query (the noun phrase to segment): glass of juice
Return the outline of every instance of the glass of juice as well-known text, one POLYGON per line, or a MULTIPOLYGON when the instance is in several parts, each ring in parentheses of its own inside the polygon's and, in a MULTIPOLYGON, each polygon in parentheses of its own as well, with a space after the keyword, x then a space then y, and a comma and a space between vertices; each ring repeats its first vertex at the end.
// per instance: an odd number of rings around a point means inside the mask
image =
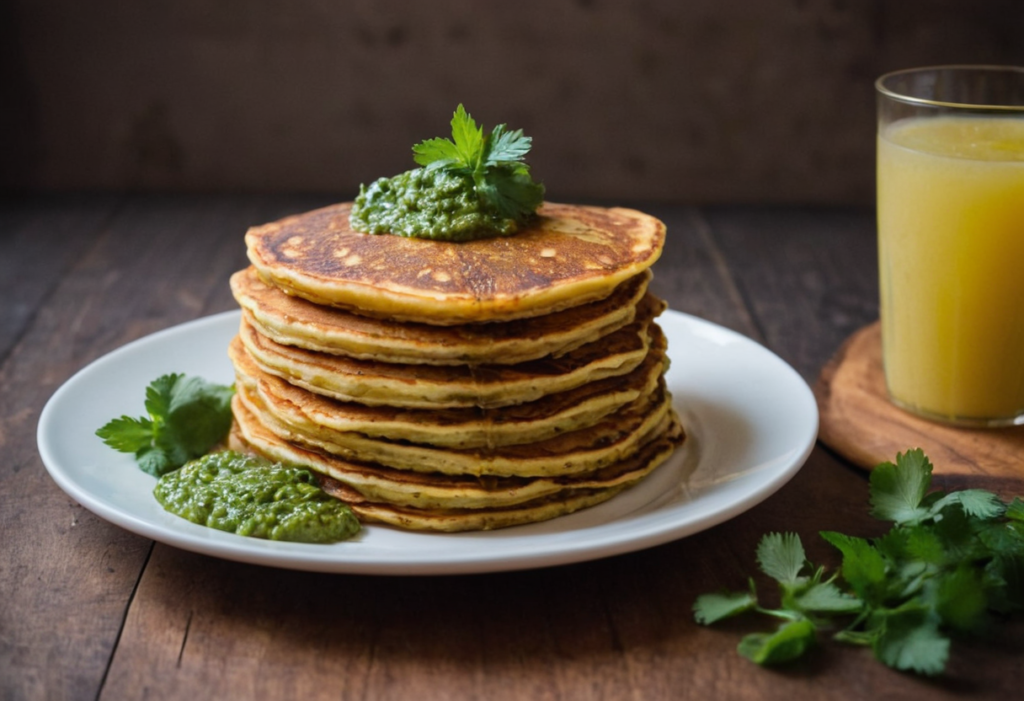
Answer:
POLYGON ((992 66, 942 66, 893 72, 878 78, 877 203, 883 358, 888 394, 895 404, 919 416, 951 424, 971 426, 1004 426, 1024 423, 1024 68, 992 66))

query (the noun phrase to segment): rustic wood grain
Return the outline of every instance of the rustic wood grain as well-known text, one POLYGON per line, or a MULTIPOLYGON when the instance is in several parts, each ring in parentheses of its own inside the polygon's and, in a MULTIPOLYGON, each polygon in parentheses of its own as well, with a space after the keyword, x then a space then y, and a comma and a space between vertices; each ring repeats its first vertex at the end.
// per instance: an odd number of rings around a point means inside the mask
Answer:
MULTIPOLYGON (((15 342, 0 366, 0 490, 0 541, 3 545, 0 580, 0 686, 14 698, 93 698, 104 676, 130 597, 150 548, 149 542, 107 524, 64 495, 44 472, 35 446, 35 428, 44 402, 60 384, 89 361, 137 337, 233 305, 226 283, 228 273, 244 264, 244 251, 237 245, 246 226, 278 213, 255 197, 245 201, 147 198, 128 203, 111 214, 106 198, 96 198, 91 206, 74 208, 72 200, 51 200, 51 206, 32 202, 1 220, 17 222, 0 240, 13 244, 11 267, 32 293, 22 295, 26 310, 10 317, 15 342)), ((97 427, 110 417, 96 417, 97 427)))
POLYGON ((703 212, 695 208, 665 207, 643 207, 644 210, 662 219, 667 226, 666 243, 662 256, 653 268, 655 276, 650 289, 669 303, 670 308, 700 317, 760 340, 759 334, 721 249, 703 212))
POLYGON ((821 419, 820 440, 855 464, 869 470, 881 462, 894 459, 896 453, 915 447, 922 448, 934 465, 936 474, 966 477, 1004 479, 1024 481, 1024 427, 996 429, 972 429, 947 426, 924 420, 898 408, 887 399, 881 353, 880 324, 875 323, 854 333, 823 371, 815 389, 821 419))
POLYGON ((58 199, 41 197, 24 200, 18 207, 0 208, 0 325, 0 362, 15 344, 46 296, 93 241, 104 222, 110 218, 116 209, 117 197, 80 197, 58 199))
MULTIPOLYGON (((44 400, 66 377, 90 360, 142 334, 234 306, 226 285, 227 274, 245 263, 241 235, 246 225, 326 203, 327 198, 130 198, 125 200, 99 228, 80 219, 86 241, 75 255, 50 269, 51 290, 35 295, 18 337, 0 368, 0 446, 7 459, 0 464, 0 698, 177 699, 331 698, 336 699, 796 699, 1007 698, 1020 689, 1024 628, 1019 621, 999 627, 989 638, 956 644, 947 675, 937 683, 890 671, 862 651, 828 642, 804 661, 780 671, 761 670, 734 653, 741 635, 766 624, 755 619, 702 628, 692 621, 692 601, 703 591, 744 588, 760 535, 770 530, 799 532, 813 561, 835 566, 837 555, 816 533, 827 528, 871 537, 884 527, 867 516, 865 473, 820 447, 793 480, 761 505, 716 528, 657 548, 592 562, 523 572, 419 578, 329 575, 265 568, 211 558, 150 542, 104 523, 64 496, 45 474, 35 450, 34 427, 44 400)), ((704 210, 667 207, 658 212, 670 226, 669 243, 654 286, 677 309, 699 314, 766 342, 811 377, 853 326, 868 322, 876 300, 866 259, 872 256, 867 212, 731 208, 704 210)), ((0 214, 25 226, 24 209, 0 214)))
POLYGON ((868 209, 815 208, 725 207, 708 210, 707 218, 742 297, 756 321, 765 344, 786 360, 810 383, 822 367, 851 332, 878 317, 876 233, 874 214, 868 209))
MULTIPOLYGON (((708 628, 694 624, 690 607, 698 594, 723 588, 742 589, 755 568, 754 549, 761 534, 770 530, 800 532, 812 560, 836 566, 836 555, 815 533, 826 528, 878 536, 881 525, 868 518, 864 478, 818 450, 803 471, 775 497, 730 522, 683 540, 640 552, 593 562, 524 572, 425 578, 345 576, 286 571, 232 563, 157 545, 135 597, 101 698, 189 699, 200 690, 210 698, 407 699, 543 699, 852 699, 960 698, 966 688, 978 699, 1016 693, 1014 676, 1024 631, 1019 624, 1000 633, 1006 645, 981 642, 956 649, 948 678, 938 685, 882 667, 867 651, 829 643, 805 661, 781 671, 762 670, 734 653, 740 636, 773 624, 757 619, 708 628)), ((772 592, 768 582, 758 578, 763 592, 772 592)))

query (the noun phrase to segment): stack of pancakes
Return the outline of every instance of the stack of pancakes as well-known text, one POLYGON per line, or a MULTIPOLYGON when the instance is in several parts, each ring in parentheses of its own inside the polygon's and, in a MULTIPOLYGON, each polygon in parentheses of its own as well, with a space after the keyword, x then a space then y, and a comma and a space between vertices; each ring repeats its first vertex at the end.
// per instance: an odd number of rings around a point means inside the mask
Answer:
POLYGON ((349 225, 350 204, 339 204, 248 230, 246 241, 251 266, 231 277, 232 292, 243 310, 240 332, 228 350, 237 375, 231 447, 315 470, 325 489, 346 502, 364 520, 423 530, 454 531, 497 528, 547 519, 605 501, 657 468, 684 438, 662 376, 668 364, 665 338, 654 320, 665 304, 647 292, 651 266, 662 250, 665 232, 661 222, 638 211, 546 204, 534 224, 514 236, 459 243, 357 233, 349 225))

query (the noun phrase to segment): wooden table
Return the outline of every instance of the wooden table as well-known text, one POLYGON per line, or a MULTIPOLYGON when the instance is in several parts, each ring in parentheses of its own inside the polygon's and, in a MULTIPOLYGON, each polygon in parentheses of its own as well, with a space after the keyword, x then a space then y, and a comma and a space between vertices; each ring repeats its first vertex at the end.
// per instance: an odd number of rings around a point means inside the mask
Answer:
MULTIPOLYGON (((694 624, 690 608, 700 592, 744 586, 762 532, 792 530, 801 534, 812 560, 835 566, 838 558, 816 533, 828 529, 870 536, 881 530, 866 513, 866 475, 819 444, 800 473, 778 493, 743 515, 697 535, 651 549, 587 563, 510 573, 428 577, 385 577, 304 573, 223 561, 150 541, 100 520, 63 493, 44 471, 34 433, 42 406, 54 390, 81 366, 139 336, 235 306, 226 284, 230 273, 246 264, 242 236, 247 226, 327 203, 326 197, 157 197, 57 196, 4 202, 0 211, 0 699, 324 698, 359 699, 796 699, 1013 698, 1024 684, 1024 624, 1011 622, 983 639, 955 645, 946 677, 932 682, 886 669, 865 651, 826 642, 806 660, 781 671, 762 670, 734 653, 740 636, 761 626, 761 619, 706 628, 694 624)), ((877 315, 873 213, 861 209, 646 207, 667 222, 670 236, 653 287, 674 307, 737 330, 775 350, 811 382, 845 338, 877 315)), ((1024 492, 1024 482, 1001 485, 1005 495, 1024 492)))

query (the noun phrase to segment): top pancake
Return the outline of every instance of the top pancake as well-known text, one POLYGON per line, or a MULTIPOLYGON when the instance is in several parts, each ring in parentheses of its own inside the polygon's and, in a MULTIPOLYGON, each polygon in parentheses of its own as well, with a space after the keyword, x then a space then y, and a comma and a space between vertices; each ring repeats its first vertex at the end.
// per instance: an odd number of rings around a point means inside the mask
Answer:
POLYGON ((512 236, 457 243, 384 235, 369 235, 354 231, 349 224, 350 203, 342 203, 249 229, 246 235, 248 255, 261 277, 285 291, 317 303, 393 320, 449 325, 528 318, 558 311, 606 297, 621 283, 652 266, 664 246, 665 226, 658 219, 634 210, 545 203, 538 211, 537 222, 512 236))

